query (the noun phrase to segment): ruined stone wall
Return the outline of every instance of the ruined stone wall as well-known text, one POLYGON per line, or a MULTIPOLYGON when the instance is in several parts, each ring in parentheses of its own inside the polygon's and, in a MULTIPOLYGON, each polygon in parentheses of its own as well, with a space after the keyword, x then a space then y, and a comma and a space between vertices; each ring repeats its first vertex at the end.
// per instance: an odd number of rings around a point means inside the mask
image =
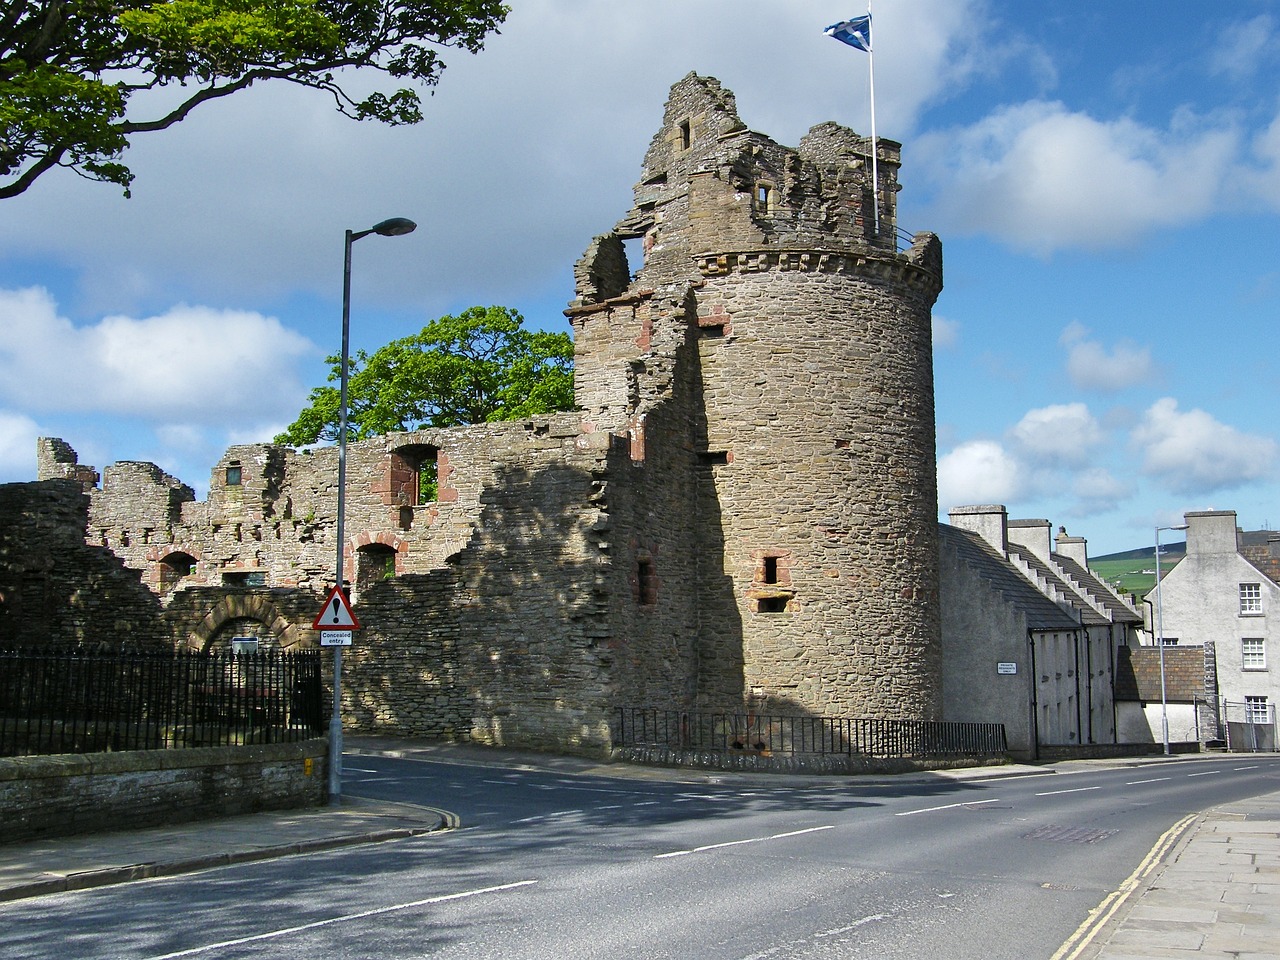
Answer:
POLYGON ((712 79, 691 75, 676 84, 648 153, 633 208, 575 266, 576 297, 567 312, 575 332, 577 412, 516 422, 397 433, 348 445, 345 542, 337 543, 337 450, 234 446, 214 467, 206 502, 155 466, 126 463, 107 468, 102 487, 62 441, 43 442, 41 475, 79 484, 91 501, 88 541, 121 557, 163 601, 173 642, 210 647, 244 631, 281 647, 314 642, 305 613, 332 584, 339 551, 361 629, 346 659, 343 712, 353 729, 595 752, 607 748, 612 710, 627 706, 737 708, 852 716, 936 718, 941 705, 930 310, 941 286, 941 251, 930 234, 902 253, 896 247, 897 144, 880 141, 880 231, 875 229, 867 139, 834 124, 816 126, 795 150, 745 129, 730 93, 712 79), (627 263, 627 240, 641 240, 643 262, 627 263))
POLYGON ((67 644, 143 648, 167 646, 168 632, 159 619, 160 603, 141 583, 137 572, 130 569, 109 550, 85 543, 89 498, 80 479, 56 479, 47 482, 0 484, 0 645, 67 644))

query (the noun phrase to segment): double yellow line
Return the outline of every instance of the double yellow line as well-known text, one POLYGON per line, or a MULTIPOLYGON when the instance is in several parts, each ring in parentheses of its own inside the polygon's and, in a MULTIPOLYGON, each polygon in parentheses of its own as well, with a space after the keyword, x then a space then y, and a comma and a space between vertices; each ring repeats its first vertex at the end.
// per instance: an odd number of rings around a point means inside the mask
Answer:
POLYGON ((1192 814, 1177 822, 1165 832, 1140 864, 1118 889, 1107 896, 1063 945, 1049 960, 1078 960, 1106 925, 1135 892, 1141 889, 1145 879, 1176 844, 1197 818, 1198 814, 1192 814))

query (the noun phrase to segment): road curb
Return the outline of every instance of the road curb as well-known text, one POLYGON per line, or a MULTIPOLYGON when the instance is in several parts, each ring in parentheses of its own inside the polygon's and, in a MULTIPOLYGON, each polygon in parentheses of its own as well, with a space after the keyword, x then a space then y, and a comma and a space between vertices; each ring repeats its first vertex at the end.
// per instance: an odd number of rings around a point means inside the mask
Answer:
POLYGON ((419 827, 400 827, 354 834, 336 835, 264 847, 259 847, 171 860, 130 864, 59 875, 0 888, 0 902, 4 902, 144 880, 176 876, 221 867, 297 855, 310 854, 338 848, 399 840, 458 827, 457 815, 435 808, 418 808, 434 814, 435 821, 419 827))
POLYGON ((1206 819, 1203 814, 1191 814, 1178 821, 1163 834, 1132 874, 1113 892, 1091 911, 1086 919, 1049 960, 1083 960, 1088 956, 1094 956, 1107 942, 1100 938, 1104 931, 1112 930, 1123 920, 1131 901, 1135 896, 1139 898, 1150 888, 1152 878, 1170 862, 1173 854, 1189 841, 1206 819))

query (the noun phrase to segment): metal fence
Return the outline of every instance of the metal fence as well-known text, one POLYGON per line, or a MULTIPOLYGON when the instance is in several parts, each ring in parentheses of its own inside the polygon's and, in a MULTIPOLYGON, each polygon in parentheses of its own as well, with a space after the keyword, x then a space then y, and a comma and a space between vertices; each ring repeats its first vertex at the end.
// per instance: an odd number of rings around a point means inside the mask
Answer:
POLYGON ((720 712, 692 712, 652 708, 619 708, 613 735, 614 747, 657 746, 683 750, 746 751, 773 754, 806 754, 901 758, 998 755, 1007 752, 1004 725, 992 723, 964 723, 794 716, 720 712))
POLYGON ((1253 702, 1236 702, 1223 699, 1221 703, 1221 714, 1226 734, 1226 743, 1229 750, 1248 752, 1271 752, 1277 749, 1276 705, 1261 698, 1253 702))
POLYGON ((0 649, 0 756, 10 756, 169 748, 291 741, 317 736, 324 731, 320 651, 268 652, 249 654, 174 652, 100 652, 77 649, 0 649))

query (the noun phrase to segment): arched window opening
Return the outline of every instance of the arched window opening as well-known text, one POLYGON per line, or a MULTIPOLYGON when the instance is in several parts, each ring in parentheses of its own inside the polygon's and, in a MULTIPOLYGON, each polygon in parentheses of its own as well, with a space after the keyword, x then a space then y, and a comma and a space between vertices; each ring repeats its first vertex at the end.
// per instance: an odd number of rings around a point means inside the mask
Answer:
POLYGON ((356 554, 356 592, 360 594, 383 580, 395 578, 396 570, 395 566, 396 552, 391 546, 375 543, 359 548, 356 554))
POLYGON ((158 586, 161 594, 167 594, 176 588, 183 579, 192 575, 195 569, 197 561, 193 556, 184 552, 175 552, 167 555, 158 562, 158 586))

